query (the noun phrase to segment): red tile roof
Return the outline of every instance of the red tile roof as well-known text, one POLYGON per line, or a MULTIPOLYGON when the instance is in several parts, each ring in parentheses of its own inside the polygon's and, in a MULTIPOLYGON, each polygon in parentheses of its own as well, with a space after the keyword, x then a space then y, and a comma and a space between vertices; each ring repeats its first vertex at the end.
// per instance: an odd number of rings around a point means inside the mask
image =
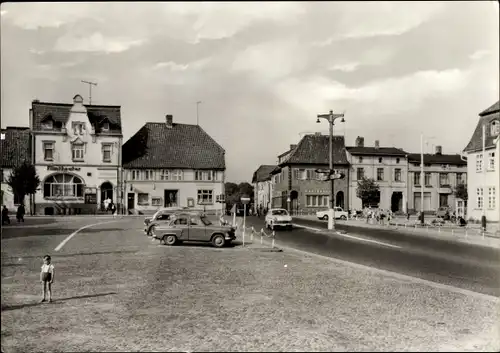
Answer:
POLYGON ((214 169, 225 170, 225 150, 199 126, 195 125, 173 123, 172 128, 168 128, 165 123, 151 123, 146 124, 123 145, 122 151, 124 168, 155 168, 204 169, 214 169))
POLYGON ((490 124, 493 120, 497 120, 500 124, 500 102, 498 102, 493 105, 479 114, 480 116, 478 123, 469 142, 465 148, 464 147, 464 152, 473 152, 477 151, 482 150, 482 128, 483 124, 486 125, 486 135, 485 148, 488 149, 495 147, 495 141, 498 135, 495 136, 491 135, 490 124))
MULTIPOLYGON (((52 119, 55 124, 65 125, 68 120, 72 104, 32 101, 32 113, 33 111, 32 121, 33 131, 42 130, 42 122, 48 119, 52 119)), ((122 133, 121 112, 121 106, 95 105, 84 105, 87 110, 87 114, 90 122, 95 128, 97 133, 101 132, 102 127, 105 122, 109 122, 110 133, 122 133)))
POLYGON ((393 147, 361 147, 351 146, 346 148, 348 152, 354 155, 358 155, 387 156, 404 156, 409 154, 403 150, 393 147))
POLYGON ((25 161, 31 163, 30 129, 26 127, 7 127, 7 129, 2 129, 0 133, 5 134, 5 139, 0 140, 0 153, 1 159, 0 163, 2 168, 12 168, 22 164, 25 161))
MULTIPOLYGON (((329 164, 329 135, 319 135, 315 134, 313 135, 305 135, 298 144, 297 146, 290 154, 280 165, 297 164, 329 164)), ((333 136, 333 165, 348 165, 349 163, 347 159, 344 137, 342 136, 333 136)))
MULTIPOLYGON (((468 163, 460 158, 462 157, 458 154, 424 154, 424 164, 449 164, 451 165, 464 166, 468 163)), ((420 164, 421 160, 421 154, 413 153, 408 155, 408 163, 416 163, 420 164)))
POLYGON ((276 167, 276 165, 262 165, 253 173, 252 183, 260 182, 270 180, 271 178, 271 173, 276 167))

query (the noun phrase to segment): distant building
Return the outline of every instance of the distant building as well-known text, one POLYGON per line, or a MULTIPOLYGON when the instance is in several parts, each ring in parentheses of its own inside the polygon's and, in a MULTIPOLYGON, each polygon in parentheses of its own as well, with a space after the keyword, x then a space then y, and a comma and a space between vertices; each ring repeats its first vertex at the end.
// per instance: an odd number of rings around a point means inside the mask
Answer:
POLYGON ((252 183, 254 187, 254 199, 255 207, 270 208, 271 206, 271 202, 273 186, 271 173, 276 167, 276 165, 262 165, 253 173, 252 183))
POLYGON ((424 198, 423 202, 424 212, 429 213, 433 213, 440 207, 449 207, 452 211, 456 211, 457 215, 464 214, 464 200, 457 200, 454 194, 457 184, 467 184, 467 163, 463 160, 459 154, 442 154, 442 146, 436 146, 435 154, 424 154, 424 185, 421 185, 420 177, 421 171, 421 154, 408 154, 408 207, 411 212, 420 212, 422 199, 421 194, 422 188, 424 188, 424 198))
POLYGON ((464 151, 467 156, 468 184, 468 217, 475 220, 481 220, 483 205, 485 208, 486 218, 488 222, 498 222, 500 217, 499 201, 498 198, 500 187, 499 157, 500 153, 499 135, 500 129, 500 102, 497 102, 490 107, 479 114, 479 120, 472 136, 464 151), (483 126, 485 126, 486 133, 485 148, 485 155, 483 155, 483 126), (485 176, 483 176, 484 167, 486 170, 485 176))
POLYGON ((104 200, 109 199, 119 207, 122 202, 121 187, 121 157, 122 131, 120 106, 90 105, 83 104, 83 97, 77 94, 73 99, 73 104, 33 101, 30 111, 30 123, 33 139, 32 158, 41 181, 40 191, 35 194, 35 213, 44 215, 63 214, 95 213, 104 206, 104 200))
POLYGON ((200 208, 207 210, 220 210, 223 206, 217 202, 217 197, 224 194, 225 166, 225 150, 198 125, 174 123, 172 115, 166 115, 166 121, 162 123, 148 122, 123 145, 123 164, 125 179, 125 188, 127 208, 130 213, 139 212, 152 212, 163 207, 179 206, 183 207, 200 208))
MULTIPOLYGON (((294 213, 298 211, 312 213, 329 207, 330 193, 330 182, 317 180, 320 176, 315 169, 329 169, 329 136, 317 133, 304 136, 297 145, 291 145, 289 150, 279 156, 277 168, 272 172, 274 189, 273 193, 272 206, 291 209, 294 213), (293 199, 294 193, 298 198, 293 199)), ((333 136, 333 167, 336 172, 340 172, 346 175, 345 179, 335 180, 334 185, 335 204, 345 209, 349 209, 349 163, 347 158, 344 140, 344 136, 333 136)))
POLYGON ((24 200, 20 199, 19 195, 15 194, 7 183, 8 178, 14 168, 25 162, 31 163, 31 141, 30 132, 28 127, 9 127, 1 130, 0 151, 1 158, 0 163, 1 171, 0 175, 1 187, 1 205, 5 205, 11 212, 15 212, 23 200, 24 202, 26 213, 29 213, 32 206, 31 198, 27 194, 24 200))
POLYGON ((394 147, 380 147, 378 139, 372 147, 364 146, 364 138, 358 136, 354 147, 346 147, 348 159, 351 165, 350 169, 351 173, 349 190, 351 208, 358 210, 363 208, 362 200, 357 197, 357 189, 358 181, 363 179, 363 177, 373 179, 379 187, 380 192, 380 197, 378 207, 385 210, 391 210, 394 212, 406 212, 407 192, 407 182, 408 166, 406 158, 407 152, 394 147))

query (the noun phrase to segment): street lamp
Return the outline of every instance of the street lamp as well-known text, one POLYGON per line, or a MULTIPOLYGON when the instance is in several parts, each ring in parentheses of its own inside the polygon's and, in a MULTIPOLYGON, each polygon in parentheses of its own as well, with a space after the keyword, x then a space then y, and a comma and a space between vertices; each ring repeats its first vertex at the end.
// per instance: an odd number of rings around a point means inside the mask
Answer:
MULTIPOLYGON (((331 175, 333 172, 333 129, 334 123, 336 119, 341 118, 341 122, 345 122, 344 114, 334 114, 332 110, 330 110, 329 114, 318 114, 316 123, 320 123, 320 119, 326 119, 329 123, 329 174, 331 175)), ((335 228, 334 194, 334 180, 330 179, 331 186, 330 197, 330 205, 328 219, 328 230, 334 230, 335 228)))

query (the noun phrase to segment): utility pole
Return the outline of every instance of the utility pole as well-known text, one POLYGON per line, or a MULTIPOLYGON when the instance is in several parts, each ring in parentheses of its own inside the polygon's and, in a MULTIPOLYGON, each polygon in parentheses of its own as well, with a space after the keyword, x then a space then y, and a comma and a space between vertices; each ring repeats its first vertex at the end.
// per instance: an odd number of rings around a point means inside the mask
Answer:
MULTIPOLYGON (((329 122, 329 170, 331 175, 333 172, 333 131, 334 121, 338 118, 342 118, 341 122, 345 122, 344 118, 344 114, 334 114, 332 110, 330 110, 329 114, 321 114, 317 115, 317 123, 320 123, 320 118, 325 119, 329 122)), ((335 180, 331 179, 330 202, 330 206, 328 220, 328 230, 334 230, 335 228, 334 191, 334 181, 335 180)))
POLYGON ((482 193, 481 191, 482 197, 482 206, 481 227, 484 233, 486 230, 486 206, 485 208, 486 201, 486 197, 488 194, 486 190, 486 171, 488 160, 486 156, 486 125, 483 121, 482 130, 482 193))
POLYGON ((421 169, 420 174, 421 200, 421 224, 423 227, 424 223, 424 173, 424 150, 423 143, 424 141, 423 134, 421 134, 421 169))
POLYGON ((92 103, 92 98, 91 94, 92 90, 92 86, 97 86, 97 83, 92 82, 83 80, 80 81, 83 83, 85 83, 89 85, 89 105, 93 104, 92 103))
POLYGON ((199 104, 203 103, 201 102, 203 101, 198 101, 196 102, 197 106, 197 125, 199 125, 199 104))

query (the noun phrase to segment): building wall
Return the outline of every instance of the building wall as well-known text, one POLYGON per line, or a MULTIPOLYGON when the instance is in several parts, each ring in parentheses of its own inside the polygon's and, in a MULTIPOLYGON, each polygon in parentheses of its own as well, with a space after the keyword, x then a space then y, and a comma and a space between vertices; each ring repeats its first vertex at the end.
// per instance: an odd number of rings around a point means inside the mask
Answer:
MULTIPOLYGON (((494 170, 487 170, 484 184, 487 190, 483 190, 483 195, 486 208, 485 212, 487 221, 490 222, 499 222, 500 214, 499 201, 500 189, 500 170, 499 166, 500 144, 497 143, 496 148, 487 150, 486 153, 495 152, 494 170), (489 208, 488 196, 488 187, 495 187, 495 208, 489 208)), ((476 171, 476 156, 482 154, 482 152, 476 152, 467 154, 468 190, 468 199, 467 210, 469 219, 480 220, 482 215, 482 209, 478 207, 477 197, 477 188, 483 188, 483 173, 476 171)))
POLYGON ((267 181, 258 182, 253 184, 254 188, 254 198, 256 207, 262 206, 263 208, 267 208, 271 207, 272 193, 273 184, 271 180, 267 181))
MULTIPOLYGON (((430 184, 424 186, 424 211, 432 213, 436 211, 440 206, 440 194, 446 194, 448 205, 452 210, 456 211, 457 198, 453 195, 457 184, 457 173, 462 173, 462 179, 466 184, 468 179, 467 166, 454 166, 444 167, 440 164, 424 165, 424 173, 431 173, 431 180, 430 184), (448 173, 448 186, 444 187, 440 185, 440 173, 448 173)), ((411 212, 420 212, 420 194, 422 190, 421 186, 418 184, 416 185, 414 181, 415 173, 420 173, 420 164, 416 165, 410 162, 409 164, 408 183, 408 207, 411 212)))
POLYGON ((402 195, 399 211, 406 212, 406 202, 408 197, 407 192, 407 178, 408 164, 405 157, 387 156, 366 156, 352 155, 348 153, 348 158, 351 164, 350 173, 350 202, 352 209, 362 210, 362 200, 357 197, 358 168, 363 168, 365 177, 374 179, 379 186, 380 190, 380 202, 379 207, 382 209, 391 209, 393 193, 399 191, 402 195), (377 180, 378 168, 383 168, 383 180, 377 180), (401 177, 399 182, 395 180, 396 169, 401 169, 401 177), (382 162, 379 162, 379 158, 382 158, 382 162), (360 156, 363 159, 360 161, 360 156))
POLYGON ((208 181, 199 181, 195 180, 195 170, 182 170, 182 180, 176 181, 166 181, 160 180, 161 171, 152 169, 153 175, 152 180, 133 180, 132 175, 132 170, 126 168, 124 172, 125 182, 125 207, 129 209, 133 209, 140 212, 151 212, 159 209, 165 207, 165 190, 171 190, 176 191, 177 206, 198 208, 203 207, 207 210, 221 210, 225 205, 216 202, 217 195, 223 195, 224 191, 224 171, 217 171, 216 180, 208 181), (202 206, 198 205, 198 190, 212 190, 212 203, 208 205, 202 206), (142 201, 145 197, 138 194, 147 194, 147 202, 140 202, 139 197, 142 201), (130 197, 133 197, 133 205, 128 202, 130 197), (188 200, 192 200, 193 204, 189 204, 188 200))

